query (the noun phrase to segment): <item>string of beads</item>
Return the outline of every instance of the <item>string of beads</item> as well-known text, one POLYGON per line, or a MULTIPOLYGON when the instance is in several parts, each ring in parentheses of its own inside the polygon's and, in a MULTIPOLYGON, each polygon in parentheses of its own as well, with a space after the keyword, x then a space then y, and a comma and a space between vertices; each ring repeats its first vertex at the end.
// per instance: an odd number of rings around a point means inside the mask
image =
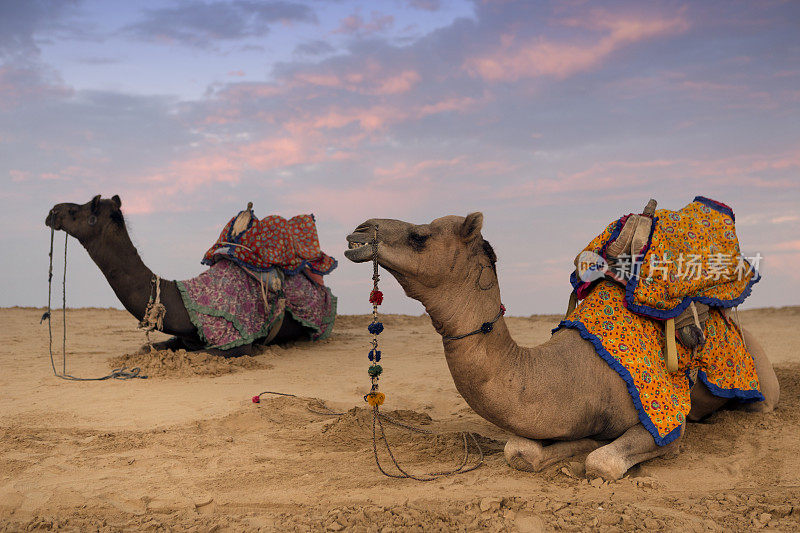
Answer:
POLYGON ((370 365, 368 369, 368 374, 371 380, 371 391, 363 398, 370 406, 375 407, 382 405, 385 400, 385 395, 378 391, 379 378, 382 373, 383 369, 379 363, 381 359, 378 337, 385 327, 379 320, 378 313, 378 306, 382 304, 383 300, 383 294, 379 289, 378 285, 380 278, 378 268, 377 253, 378 255, 378 226, 376 225, 374 229, 374 237, 372 241, 373 287, 369 297, 369 301, 372 305, 372 321, 368 326, 369 333, 372 334, 371 347, 368 354, 370 365))

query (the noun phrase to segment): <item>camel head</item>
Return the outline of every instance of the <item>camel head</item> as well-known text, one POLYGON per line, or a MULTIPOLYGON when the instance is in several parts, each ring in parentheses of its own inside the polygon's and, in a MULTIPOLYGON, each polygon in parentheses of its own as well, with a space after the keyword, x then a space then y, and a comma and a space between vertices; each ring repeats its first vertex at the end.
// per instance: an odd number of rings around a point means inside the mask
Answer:
POLYGON ((425 294, 442 289, 446 290, 472 282, 483 288, 496 287, 495 255, 491 246, 481 235, 483 217, 482 213, 473 213, 465 217, 451 215, 436 219, 428 224, 417 225, 397 220, 385 219, 370 219, 360 225, 347 237, 348 247, 344 256, 356 263, 371 261, 373 252, 372 242, 375 235, 375 226, 378 225, 378 263, 395 277, 410 297, 422 301, 425 294))
POLYGON ((56 230, 63 230, 71 236, 84 243, 92 240, 111 230, 124 229, 125 225, 121 209, 121 200, 116 194, 110 199, 102 199, 99 194, 85 204, 63 203, 55 205, 48 214, 45 222, 46 226, 50 227, 56 230))

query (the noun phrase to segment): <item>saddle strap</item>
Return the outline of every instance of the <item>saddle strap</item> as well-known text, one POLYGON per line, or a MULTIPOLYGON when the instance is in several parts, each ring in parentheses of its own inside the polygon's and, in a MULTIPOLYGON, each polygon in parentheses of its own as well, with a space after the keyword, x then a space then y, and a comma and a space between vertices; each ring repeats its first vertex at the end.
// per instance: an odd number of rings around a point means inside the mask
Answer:
POLYGON ((666 348, 666 365, 668 372, 676 372, 678 368, 677 350, 675 334, 675 318, 671 318, 666 321, 665 326, 666 348))

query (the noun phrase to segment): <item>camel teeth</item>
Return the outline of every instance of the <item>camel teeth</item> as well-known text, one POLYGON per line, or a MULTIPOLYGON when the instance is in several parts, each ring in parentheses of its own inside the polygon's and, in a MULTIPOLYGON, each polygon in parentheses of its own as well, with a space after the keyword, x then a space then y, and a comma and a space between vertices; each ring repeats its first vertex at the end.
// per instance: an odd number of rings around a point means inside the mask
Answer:
POLYGON ((366 246, 366 243, 362 243, 352 242, 350 243, 349 244, 349 249, 354 249, 366 246))

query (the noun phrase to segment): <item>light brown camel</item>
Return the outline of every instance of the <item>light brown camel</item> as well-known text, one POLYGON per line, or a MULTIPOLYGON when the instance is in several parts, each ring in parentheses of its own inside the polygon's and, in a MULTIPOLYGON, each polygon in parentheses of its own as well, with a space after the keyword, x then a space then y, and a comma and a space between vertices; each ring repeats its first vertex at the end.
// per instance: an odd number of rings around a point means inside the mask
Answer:
MULTIPOLYGON (((422 302, 437 332, 442 335, 446 360, 458 392, 479 415, 512 434, 504 449, 508 464, 519 470, 538 471, 556 462, 586 452, 586 475, 612 480, 621 478, 630 467, 644 460, 677 451, 680 438, 661 448, 641 423, 623 379, 599 357, 591 345, 574 329, 561 329, 543 344, 532 348, 521 348, 511 337, 502 315, 488 334, 448 339, 471 331, 497 316, 501 303, 493 249, 481 236, 483 214, 474 212, 466 217, 447 216, 420 226, 397 220, 371 219, 360 225, 347 239, 349 247, 344 256, 357 263, 371 261, 374 225, 378 225, 378 263, 396 278, 408 296, 422 302)), ((779 386, 771 364, 756 340, 745 331, 746 343, 754 357, 765 401, 742 405, 748 409, 769 413, 779 400, 779 386)), ((692 390, 691 420, 702 419, 729 401, 712 396, 700 381, 692 390)))
MULTIPOLYGON (((110 199, 103 199, 98 195, 85 204, 62 203, 54 206, 47 215, 45 224, 56 230, 63 230, 80 242, 100 269, 126 310, 141 321, 151 296, 154 274, 143 262, 129 236, 121 209, 121 200, 116 194, 110 199)), ((162 331, 175 337, 169 341, 153 344, 158 348, 184 348, 192 350, 200 349, 204 346, 186 309, 175 281, 160 279, 161 302, 166 308, 162 331)), ((277 343, 300 339, 306 334, 304 328, 287 313, 279 330, 271 342, 277 343)), ((226 350, 208 349, 210 353, 227 356, 245 355, 252 353, 252 344, 226 350)))

